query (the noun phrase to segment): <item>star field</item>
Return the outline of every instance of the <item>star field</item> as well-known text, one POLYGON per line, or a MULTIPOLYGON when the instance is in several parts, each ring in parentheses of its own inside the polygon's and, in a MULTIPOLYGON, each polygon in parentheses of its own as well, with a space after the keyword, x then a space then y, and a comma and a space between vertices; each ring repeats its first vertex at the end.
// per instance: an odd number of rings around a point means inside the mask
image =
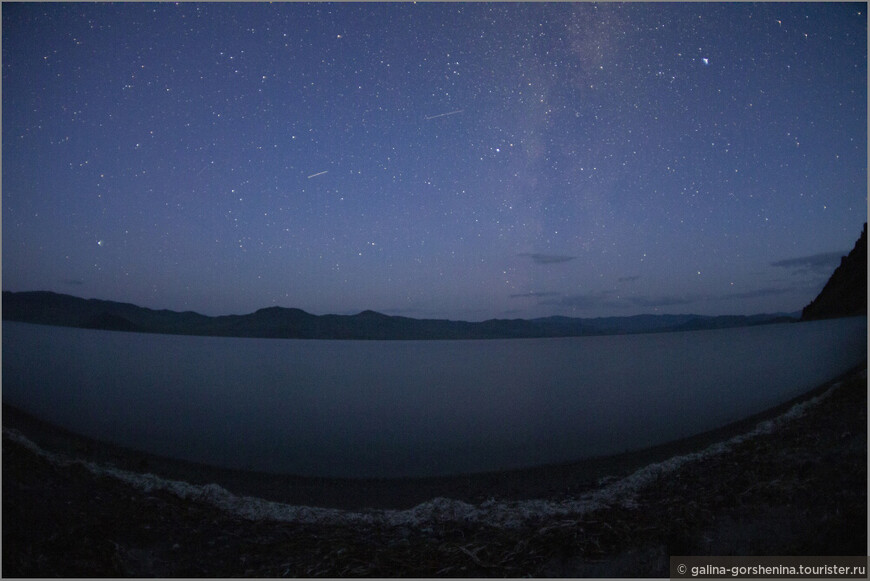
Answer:
POLYGON ((96 4, 5 4, 2 9, 3 181, 3 287, 7 290, 45 290, 213 315, 240 314, 275 305, 341 315, 369 309, 397 315, 475 320, 497 317, 632 315, 642 313, 748 314, 799 310, 817 294, 867 220, 867 3, 723 4, 199 4, 96 4))

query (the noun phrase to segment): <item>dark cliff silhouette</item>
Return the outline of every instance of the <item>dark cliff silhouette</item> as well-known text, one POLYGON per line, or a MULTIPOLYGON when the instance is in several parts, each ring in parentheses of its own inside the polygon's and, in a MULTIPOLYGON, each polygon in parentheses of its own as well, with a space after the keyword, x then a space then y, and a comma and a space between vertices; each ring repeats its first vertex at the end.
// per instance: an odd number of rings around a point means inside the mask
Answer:
POLYGON ((811 320, 863 315, 867 315, 867 223, 865 223, 862 233, 852 250, 848 255, 842 258, 840 263, 818 296, 807 306, 803 310, 801 320, 811 320))
POLYGON ((562 337, 679 331, 745 326, 797 320, 795 315, 767 314, 747 316, 643 315, 624 317, 585 318, 553 317, 533 319, 493 319, 481 322, 456 321, 437 319, 416 319, 365 311, 355 315, 314 315, 298 309, 277 307, 264 308, 250 314, 211 317, 188 311, 153 310, 127 303, 81 298, 46 291, 20 292, 3 291, 2 296, 2 315, 5 320, 51 325, 120 331, 191 335, 272 338, 404 340, 527 338, 562 337))

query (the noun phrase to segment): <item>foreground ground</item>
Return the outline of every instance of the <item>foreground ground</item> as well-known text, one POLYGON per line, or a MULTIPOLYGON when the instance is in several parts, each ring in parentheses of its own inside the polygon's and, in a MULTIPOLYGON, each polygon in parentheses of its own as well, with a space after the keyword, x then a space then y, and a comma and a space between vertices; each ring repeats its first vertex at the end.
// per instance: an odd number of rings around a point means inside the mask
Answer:
POLYGON ((641 453, 575 465, 461 479, 352 482, 284 479, 199 468, 112 449, 44 426, 11 409, 4 408, 2 576, 268 577, 279 576, 475 577, 479 576, 668 577, 668 555, 865 555, 867 550, 867 370, 850 373, 833 391, 826 385, 803 398, 801 407, 786 406, 712 434, 641 453), (151 472, 192 483, 219 482, 223 488, 143 485, 136 473, 151 472), (302 512, 233 495, 253 495, 277 501, 359 510, 352 519, 343 510, 302 512), (128 482, 108 473, 106 464, 127 470, 128 482), (407 509, 437 496, 443 499, 407 509), (733 437, 752 431, 753 438, 733 437), (728 444, 709 448, 717 440, 728 444))

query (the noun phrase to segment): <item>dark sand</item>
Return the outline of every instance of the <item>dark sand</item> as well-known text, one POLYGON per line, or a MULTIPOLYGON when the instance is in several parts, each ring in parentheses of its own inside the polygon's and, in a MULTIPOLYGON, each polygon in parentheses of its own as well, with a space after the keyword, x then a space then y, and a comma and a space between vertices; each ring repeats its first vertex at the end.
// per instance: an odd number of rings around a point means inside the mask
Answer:
MULTIPOLYGON (((93 475, 81 466, 56 466, 4 436, 3 446, 3 576, 284 576, 667 576, 668 554, 865 554, 867 547, 866 468, 867 464, 866 371, 862 369, 846 375, 831 396, 771 434, 756 437, 723 454, 690 463, 640 491, 638 507, 613 506, 576 517, 531 519, 520 528, 508 529, 480 524, 435 523, 415 530, 377 525, 310 525, 246 520, 199 501, 183 500, 167 492, 147 494, 117 480, 93 475)), ((299 505, 345 508, 409 508, 439 496, 478 504, 486 500, 571 499, 598 488, 601 479, 621 478, 646 465, 691 452, 753 429, 760 421, 780 415, 796 403, 826 391, 828 383, 784 405, 705 434, 637 452, 567 464, 516 471, 441 478, 372 480, 333 480, 231 471, 153 456, 89 440, 40 421, 4 404, 3 427, 16 429, 45 450, 135 472, 146 472, 195 484, 217 483, 233 493, 299 505)))

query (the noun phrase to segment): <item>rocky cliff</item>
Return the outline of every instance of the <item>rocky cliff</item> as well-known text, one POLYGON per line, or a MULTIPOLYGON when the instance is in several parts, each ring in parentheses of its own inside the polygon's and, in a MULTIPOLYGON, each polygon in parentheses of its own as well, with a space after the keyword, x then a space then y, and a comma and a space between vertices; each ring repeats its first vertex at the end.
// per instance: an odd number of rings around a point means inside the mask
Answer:
POLYGON ((801 320, 810 320, 860 315, 867 315, 867 223, 865 223, 862 234, 849 254, 841 259, 841 264, 837 267, 821 292, 810 304, 803 309, 801 320))

